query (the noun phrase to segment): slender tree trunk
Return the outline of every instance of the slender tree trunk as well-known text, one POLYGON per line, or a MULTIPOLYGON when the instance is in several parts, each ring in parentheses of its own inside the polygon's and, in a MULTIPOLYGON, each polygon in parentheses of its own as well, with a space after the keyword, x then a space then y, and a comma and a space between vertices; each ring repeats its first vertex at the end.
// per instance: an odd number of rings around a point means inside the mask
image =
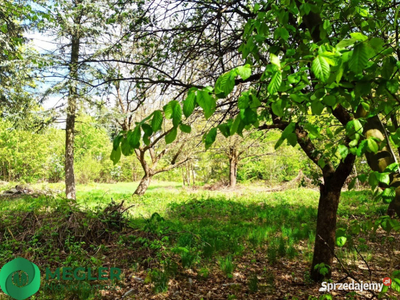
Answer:
POLYGON ((193 187, 195 184, 195 173, 194 169, 193 164, 191 164, 192 177, 192 181, 193 185, 192 183, 193 187))
POLYGON ((188 186, 190 186, 191 179, 189 168, 189 164, 188 162, 186 163, 185 164, 186 178, 188 186))
POLYGON ((151 177, 150 175, 146 173, 141 180, 137 188, 134 193, 134 195, 138 195, 140 196, 144 195, 148 188, 151 181, 151 177))
POLYGON ((181 169, 182 177, 183 186, 185 186, 186 182, 185 178, 184 165, 181 169))
POLYGON ((77 104, 77 83, 76 79, 78 78, 78 65, 80 42, 79 38, 76 33, 72 38, 71 58, 69 70, 71 79, 69 90, 66 124, 65 164, 65 177, 66 195, 67 199, 71 199, 75 200, 76 198, 75 178, 74 173, 74 148, 75 128, 75 124, 77 104))
POLYGON ((238 152, 235 148, 231 148, 230 150, 229 159, 229 163, 230 167, 229 172, 229 180, 230 188, 234 188, 236 187, 237 179, 238 159, 238 152))

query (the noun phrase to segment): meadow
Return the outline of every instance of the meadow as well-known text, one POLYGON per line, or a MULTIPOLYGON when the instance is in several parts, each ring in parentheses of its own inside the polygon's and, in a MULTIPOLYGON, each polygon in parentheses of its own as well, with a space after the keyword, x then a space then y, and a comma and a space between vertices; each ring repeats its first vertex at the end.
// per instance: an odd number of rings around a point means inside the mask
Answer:
MULTIPOLYGON (((98 184, 77 185, 77 203, 71 204, 57 191, 63 189, 62 184, 33 184, 34 194, 1 199, 0 212, 0 266, 16 256, 22 256, 37 264, 41 270, 48 268, 83 267, 87 268, 112 267, 121 268, 123 274, 119 281, 107 282, 113 289, 97 289, 93 286, 96 282, 88 282, 76 289, 46 290, 42 289, 30 299, 154 299, 362 299, 367 295, 338 292, 323 293, 318 291, 321 285, 310 280, 308 271, 312 259, 319 192, 315 189, 298 188, 275 192, 262 191, 262 187, 253 185, 241 185, 234 190, 224 189, 210 191, 203 188, 182 187, 180 183, 155 181, 144 196, 132 196, 136 183, 98 184)), ((387 271, 399 266, 399 235, 395 228, 386 232, 378 227, 385 218, 386 206, 381 202, 373 202, 371 191, 359 191, 342 192, 338 222, 338 235, 346 239, 346 243, 337 249, 332 281, 337 282, 350 273, 359 280, 381 282, 387 271)), ((386 297, 396 297, 396 293, 390 291, 386 297)), ((0 294, 0 299, 9 299, 4 295, 0 294)), ((3 191, 10 186, 2 186, 3 191)))

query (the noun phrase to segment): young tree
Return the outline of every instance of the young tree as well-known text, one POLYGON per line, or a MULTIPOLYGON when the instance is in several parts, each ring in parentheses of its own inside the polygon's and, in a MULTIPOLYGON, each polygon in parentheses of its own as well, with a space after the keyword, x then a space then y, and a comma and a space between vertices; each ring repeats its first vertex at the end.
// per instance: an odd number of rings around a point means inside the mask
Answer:
MULTIPOLYGON (((115 165, 119 161, 121 153, 126 156, 130 156, 134 153, 140 164, 143 170, 144 174, 137 187, 134 193, 136 195, 143 195, 147 190, 153 176, 173 169, 180 166, 189 160, 191 155, 187 145, 187 140, 194 137, 189 135, 191 127, 184 124, 180 124, 181 127, 189 129, 184 134, 180 134, 177 140, 173 141, 176 137, 177 131, 174 127, 169 128, 170 125, 162 122, 161 110, 155 110, 159 104, 154 101, 156 93, 147 89, 143 91, 138 87, 131 83, 126 83, 117 81, 110 85, 107 89, 110 98, 112 95, 115 102, 115 111, 114 115, 115 121, 120 128, 121 132, 115 139, 121 141, 121 147, 115 145, 115 142, 111 157, 115 165), (135 122, 143 119, 149 110, 154 110, 151 125, 141 122, 135 122), (142 132, 145 140, 145 145, 138 145, 142 132), (166 155, 172 153, 169 161, 165 161, 166 155), (142 97, 132 97, 132 95, 142 95, 142 97)), ((111 68, 111 65, 107 65, 108 73, 115 69, 119 72, 124 72, 118 65, 111 68)))
POLYGON ((41 3, 41 9, 45 11, 46 18, 44 18, 39 27, 44 34, 53 34, 58 45, 56 50, 42 55, 41 63, 46 68, 45 77, 52 77, 57 79, 56 85, 52 87, 44 94, 48 95, 52 93, 63 94, 67 100, 66 111, 66 120, 65 129, 66 133, 65 146, 65 176, 66 198, 76 200, 76 194, 74 168, 74 155, 75 123, 77 111, 83 100, 90 102, 95 102, 87 96, 88 92, 87 88, 84 84, 89 84, 94 79, 91 72, 85 72, 86 78, 83 71, 89 69, 89 59, 100 49, 100 44, 91 42, 100 36, 106 34, 108 29, 107 20, 110 16, 108 1, 63 0, 59 0, 46 3, 41 3))
POLYGON ((31 23, 36 16, 29 7, 18 1, 12 1, 4 0, 0 8, 0 48, 2 49, 0 53, 0 116, 4 118, 8 118, 13 121, 21 120, 21 115, 25 117, 30 113, 30 109, 35 106, 35 98, 28 93, 28 88, 34 86, 32 75, 32 69, 29 61, 27 58, 32 52, 26 42, 27 42, 23 35, 27 23, 31 23), (25 21, 25 25, 22 25, 22 21, 25 21))
POLYGON ((216 139, 216 146, 213 150, 221 152, 228 158, 228 165, 229 171, 228 180, 230 188, 235 188, 237 181, 237 173, 240 162, 247 159, 259 157, 269 155, 274 155, 271 153, 265 152, 264 144, 263 142, 265 131, 261 132, 257 130, 258 131, 250 131, 242 134, 243 136, 236 135, 232 136, 229 136, 225 139, 216 139))

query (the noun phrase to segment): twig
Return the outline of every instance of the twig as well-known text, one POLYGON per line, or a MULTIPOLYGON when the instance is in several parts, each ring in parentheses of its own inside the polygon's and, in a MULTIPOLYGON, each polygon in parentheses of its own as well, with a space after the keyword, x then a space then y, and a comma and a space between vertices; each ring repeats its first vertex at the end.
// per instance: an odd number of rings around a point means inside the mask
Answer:
POLYGON ((372 271, 369 265, 366 260, 365 260, 363 256, 359 251, 355 245, 354 247, 355 249, 358 254, 366 265, 368 269, 370 276, 370 281, 372 281, 372 271))
MULTIPOLYGON (((352 279, 358 283, 361 284, 361 282, 350 273, 347 269, 342 262, 334 252, 333 250, 325 240, 319 235, 318 236, 324 243, 329 249, 334 256, 340 264, 345 272, 347 273, 348 277, 352 279)), ((371 300, 375 298, 375 297, 378 298, 376 294, 373 290, 369 290, 367 291, 373 295, 371 298, 368 298, 371 300)))

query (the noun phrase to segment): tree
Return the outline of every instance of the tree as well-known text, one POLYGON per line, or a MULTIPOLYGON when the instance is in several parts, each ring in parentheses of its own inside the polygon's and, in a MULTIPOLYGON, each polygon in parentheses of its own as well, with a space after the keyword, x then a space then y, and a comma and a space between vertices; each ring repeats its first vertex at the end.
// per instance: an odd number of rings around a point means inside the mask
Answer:
POLYGON ((28 88, 34 86, 32 75, 32 66, 26 58, 32 54, 32 50, 27 47, 26 40, 23 35, 26 25, 22 25, 22 20, 26 23, 31 23, 37 16, 31 11, 30 7, 23 4, 18 1, 12 1, 4 0, 0 8, 0 47, 2 50, 0 53, 0 61, 1 65, 0 72, 0 116, 14 121, 17 119, 21 121, 21 115, 27 117, 31 109, 35 108, 35 98, 28 93, 28 88))
MULTIPOLYGON (((169 129, 162 130, 162 118, 161 111, 157 110, 152 113, 151 125, 142 121, 137 123, 136 127, 132 130, 122 131, 114 140, 111 158, 115 164, 119 161, 122 152, 125 156, 130 156, 134 152, 143 169, 144 174, 134 194, 139 195, 143 195, 147 189, 153 176, 162 172, 166 172, 183 164, 190 159, 190 153, 184 153, 184 149, 187 137, 182 136, 174 142, 177 134, 177 128, 173 127, 169 129), (170 151, 176 148, 169 162, 166 166, 159 166, 160 160, 170 151), (140 146, 139 142, 143 135, 145 145, 140 146), (162 142, 165 138, 165 144, 162 142)), ((180 124, 180 128, 186 128, 190 129, 190 125, 180 124)), ((189 129, 185 134, 191 133, 189 129)))
POLYGON ((52 93, 65 94, 67 101, 66 116, 65 163, 65 176, 66 198, 76 200, 76 195, 74 165, 74 155, 75 123, 77 111, 83 100, 90 102, 94 102, 88 96, 89 92, 83 83, 88 84, 93 80, 92 76, 92 72, 86 72, 86 78, 81 71, 90 69, 88 61, 99 49, 90 45, 92 40, 99 37, 102 33, 107 32, 107 26, 106 21, 109 16, 107 1, 62 0, 58 0, 42 5, 45 17, 38 27, 45 33, 49 34, 51 32, 59 39, 58 50, 48 54, 43 54, 40 63, 47 71, 46 77, 53 77, 58 79, 57 83, 47 91, 45 93, 46 96, 52 93))
MULTIPOLYGON (((226 105, 229 111, 239 110, 237 116, 211 129, 204 137, 206 148, 210 147, 216 138, 218 128, 225 137, 236 133, 242 136, 243 130, 251 128, 269 129, 274 128, 282 130, 282 137, 278 140, 276 148, 285 141, 294 146, 298 144, 311 161, 320 168, 324 181, 320 186, 316 239, 311 275, 315 281, 330 276, 330 268, 328 274, 321 274, 318 267, 325 265, 332 266, 335 246, 336 216, 341 190, 346 179, 352 171, 355 157, 366 154, 370 165, 374 171, 373 161, 382 168, 370 174, 370 181, 374 187, 380 184, 390 184, 390 177, 393 167, 392 160, 381 156, 390 153, 385 130, 391 123, 383 124, 383 130, 377 130, 377 122, 380 114, 389 117, 398 109, 398 67, 397 8, 392 2, 383 1, 372 6, 355 3, 311 1, 302 2, 290 1, 289 4, 264 2, 256 3, 253 7, 235 8, 248 21, 243 30, 243 44, 238 48, 247 64, 233 68, 219 76, 213 88, 203 85, 179 82, 188 92, 183 104, 183 110, 186 117, 190 116, 196 107, 200 107, 208 119, 219 108, 226 105), (248 83, 252 85, 233 106, 232 102, 223 100, 239 85, 248 83), (319 118, 326 118, 328 122, 322 127, 330 140, 339 140, 339 144, 321 143, 321 129, 314 121, 319 118), (363 109, 367 111, 365 115, 356 112, 363 109), (331 128, 337 128, 333 133, 331 128)), ((232 6, 210 3, 216 6, 216 16, 228 10, 231 14, 235 10, 232 6)), ((178 113, 172 116, 178 126, 181 119, 178 113)), ((385 193, 385 199, 390 202, 394 193, 385 193)), ((192 50, 193 45, 184 45, 192 50)), ((182 36, 178 35, 176 41, 182 36)))
MULTIPOLYGON (((115 164, 120 160, 121 153, 125 156, 129 156, 134 153, 140 164, 143 170, 144 174, 133 195, 144 195, 148 188, 152 178, 156 175, 180 166, 190 159, 190 151, 186 150, 188 135, 191 131, 191 127, 182 123, 180 124, 181 128, 187 128, 184 134, 181 134, 177 140, 173 142, 177 135, 177 131, 175 127, 169 128, 170 124, 162 123, 162 114, 160 110, 155 110, 154 100, 155 94, 148 91, 143 92, 137 87, 130 83, 126 84, 117 81, 107 88, 109 95, 114 97, 116 112, 114 115, 115 119, 121 130, 115 139, 113 149, 111 154, 111 158, 115 164), (139 122, 148 112, 148 107, 154 110, 152 117, 151 123, 139 122), (167 164, 162 164, 162 159, 171 152, 174 153, 167 164), (143 133, 145 145, 138 145, 143 133), (138 99, 130 95, 147 95, 138 99), (147 107, 143 106, 146 101, 147 107), (118 139, 121 143, 120 147, 118 139)), ((173 112, 172 104, 168 104, 168 106, 164 107, 164 111, 171 110, 175 115, 179 112, 173 112)), ((119 66, 110 68, 108 64, 108 71, 119 70, 119 66)))
POLYGON ((228 166, 229 172, 228 176, 229 188, 236 188, 237 178, 237 174, 239 165, 242 161, 268 155, 273 155, 273 153, 266 152, 264 140, 266 132, 262 132, 258 131, 250 131, 242 134, 243 136, 236 135, 232 136, 229 136, 225 139, 216 139, 216 147, 211 150, 222 152, 228 159, 228 166))

